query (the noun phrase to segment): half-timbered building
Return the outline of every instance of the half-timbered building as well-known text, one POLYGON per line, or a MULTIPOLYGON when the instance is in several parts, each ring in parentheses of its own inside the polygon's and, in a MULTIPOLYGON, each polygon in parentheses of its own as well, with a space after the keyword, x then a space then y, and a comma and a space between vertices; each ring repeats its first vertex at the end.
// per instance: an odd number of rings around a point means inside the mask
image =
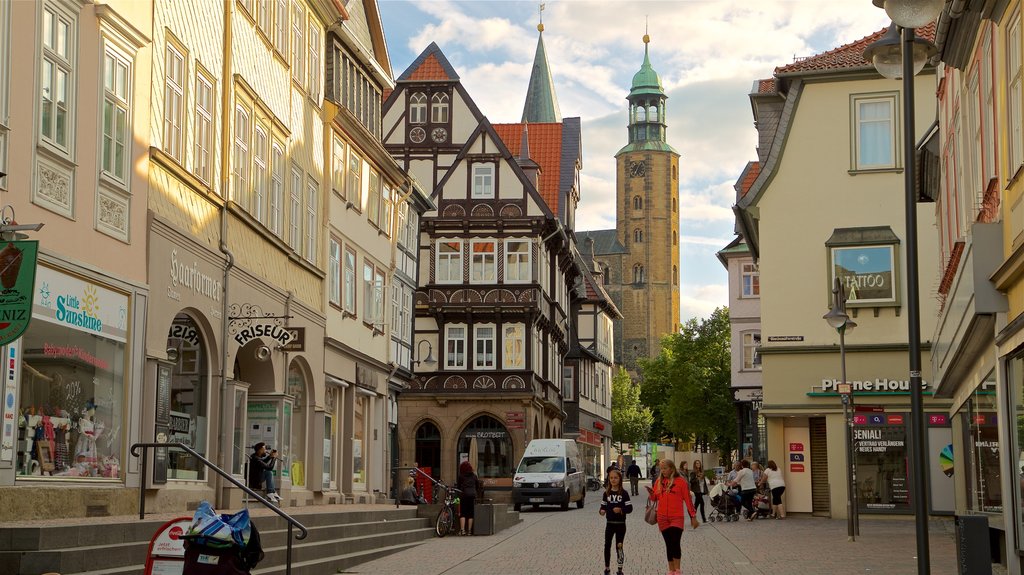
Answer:
POLYGON ((416 377, 399 401, 399 434, 412 439, 400 446, 402 462, 430 469, 434 476, 452 480, 460 460, 470 460, 494 496, 510 486, 513 468, 530 438, 562 437, 564 421, 561 387, 563 359, 569 348, 569 298, 579 272, 571 248, 570 232, 540 191, 552 179, 558 194, 568 193, 561 181, 578 182, 579 156, 578 123, 575 140, 560 135, 534 147, 529 124, 514 134, 519 147, 515 153, 477 106, 438 46, 432 43, 396 81, 396 88, 384 104, 383 141, 393 157, 431 193, 436 209, 424 213, 420 227, 420 278, 415 300, 416 377), (544 146, 557 147, 549 169, 536 159, 550 155, 544 146), (563 162, 561 152, 571 150, 574 141, 577 157, 563 162))

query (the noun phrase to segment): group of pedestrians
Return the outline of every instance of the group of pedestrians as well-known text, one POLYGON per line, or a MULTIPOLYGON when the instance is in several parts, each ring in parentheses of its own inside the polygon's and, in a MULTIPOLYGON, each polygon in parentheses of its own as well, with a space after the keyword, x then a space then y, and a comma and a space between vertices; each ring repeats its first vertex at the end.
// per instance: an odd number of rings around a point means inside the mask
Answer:
MULTIPOLYGON (((677 469, 674 461, 667 459, 655 462, 649 474, 653 485, 647 488, 649 505, 656 505, 656 524, 664 540, 669 575, 681 575, 681 539, 688 515, 693 530, 705 521, 705 497, 710 493, 712 481, 705 475, 701 459, 693 461, 693 471, 687 470, 685 462, 677 469), (697 521, 697 509, 701 510, 701 521, 697 521)), ((616 575, 622 575, 625 557, 624 544, 626 529, 626 516, 633 511, 631 495, 637 496, 641 470, 634 460, 626 469, 625 476, 631 482, 629 491, 623 486, 623 473, 615 463, 608 470, 599 514, 605 518, 604 555, 604 575, 611 575, 611 549, 614 540, 617 569, 616 575)), ((786 516, 781 499, 786 485, 775 461, 769 460, 764 471, 758 464, 743 460, 735 463, 725 484, 739 489, 750 521, 754 516, 752 502, 758 486, 767 485, 771 493, 773 516, 781 519, 786 516)))

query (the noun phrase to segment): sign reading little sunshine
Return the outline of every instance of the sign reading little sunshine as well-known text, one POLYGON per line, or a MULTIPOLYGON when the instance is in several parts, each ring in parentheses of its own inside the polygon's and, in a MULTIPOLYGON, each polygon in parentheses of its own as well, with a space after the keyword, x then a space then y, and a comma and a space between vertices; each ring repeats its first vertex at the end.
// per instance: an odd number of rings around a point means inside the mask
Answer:
POLYGON ((5 345, 19 338, 27 328, 31 318, 38 249, 38 241, 9 241, 2 245, 0 252, 0 345, 5 345))
POLYGON ((840 279, 845 288, 848 304, 888 304, 896 302, 896 292, 894 266, 894 246, 890 245, 876 246, 833 247, 831 251, 833 274, 840 279))

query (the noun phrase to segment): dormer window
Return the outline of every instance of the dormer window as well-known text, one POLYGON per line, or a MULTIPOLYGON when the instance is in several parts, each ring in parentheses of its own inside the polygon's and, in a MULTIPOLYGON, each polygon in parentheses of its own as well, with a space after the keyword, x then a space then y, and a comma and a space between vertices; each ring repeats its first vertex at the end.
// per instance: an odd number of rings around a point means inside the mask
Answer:
POLYGON ((431 123, 438 124, 445 124, 449 122, 449 96, 445 93, 435 93, 431 99, 431 123))
POLYGON ((477 199, 489 199, 494 198, 494 164, 474 164, 472 170, 472 198, 477 199))
POLYGON ((418 92, 411 95, 409 109, 409 122, 412 124, 422 124, 426 123, 427 117, 427 98, 425 94, 421 92, 418 92))

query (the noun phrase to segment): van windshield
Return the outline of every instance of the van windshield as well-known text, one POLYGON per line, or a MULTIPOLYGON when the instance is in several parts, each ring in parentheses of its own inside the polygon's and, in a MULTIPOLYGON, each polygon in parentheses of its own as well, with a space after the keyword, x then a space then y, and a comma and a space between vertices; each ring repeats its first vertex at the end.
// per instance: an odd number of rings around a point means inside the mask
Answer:
POLYGON ((524 457, 516 471, 520 473, 564 473, 565 469, 564 457, 548 456, 537 456, 533 457, 524 457))

